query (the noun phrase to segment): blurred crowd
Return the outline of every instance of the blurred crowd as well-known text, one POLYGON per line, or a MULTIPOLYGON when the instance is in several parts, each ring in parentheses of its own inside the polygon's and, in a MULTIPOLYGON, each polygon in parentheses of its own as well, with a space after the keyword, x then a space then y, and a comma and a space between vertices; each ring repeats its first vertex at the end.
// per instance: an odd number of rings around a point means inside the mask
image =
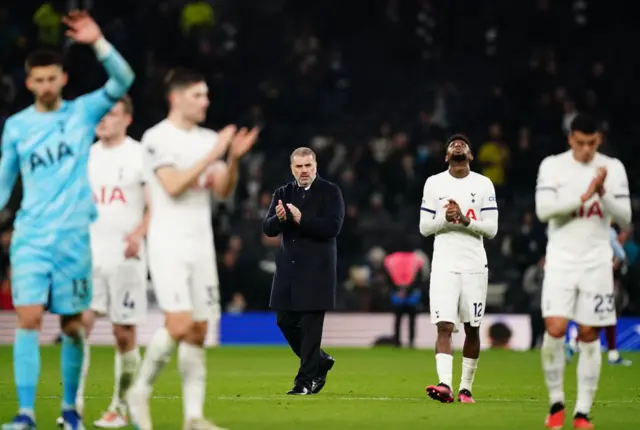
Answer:
MULTIPOLYGON (((640 33, 629 2, 594 0, 494 0, 478 2, 459 0, 260 0, 65 0, 45 1, 25 0, 0 4, 0 119, 31 103, 24 85, 24 55, 36 47, 51 47, 66 51, 70 81, 66 95, 71 98, 98 87, 106 79, 89 48, 68 44, 59 18, 72 7, 88 7, 110 40, 132 64, 138 76, 131 93, 137 110, 130 133, 135 139, 166 114, 162 88, 163 75, 175 65, 197 68, 208 76, 212 99, 207 126, 217 128, 229 123, 260 126, 262 132, 256 149, 244 162, 241 181, 232 199, 215 202, 214 222, 223 307, 231 312, 266 308, 278 241, 261 235, 261 225, 274 189, 290 178, 288 154, 297 146, 310 146, 318 153, 319 174, 340 184, 348 212, 339 239, 340 309, 383 312, 390 308, 389 286, 381 265, 385 255, 394 251, 398 236, 406 238, 429 259, 433 240, 420 237, 417 226, 423 183, 428 176, 445 169, 443 143, 454 130, 470 135, 475 155, 474 169, 490 177, 496 186, 501 211, 498 237, 486 243, 490 266, 490 311, 526 312, 536 303, 537 291, 530 275, 544 256, 545 230, 534 217, 533 199, 537 168, 542 157, 565 150, 567 128, 576 113, 589 111, 602 120, 606 139, 602 150, 624 160, 633 190, 640 184, 639 164, 633 153, 640 131, 636 118, 640 89, 635 73, 640 60, 632 54, 640 33)), ((630 260, 624 276, 626 313, 640 313, 639 262, 630 260)), ((7 246, 11 219, 19 204, 19 189, 1 218, 3 250, 0 279, 7 277, 7 246)), ((634 231, 620 233, 627 249, 638 249, 634 231)), ((634 198, 636 214, 640 202, 634 198)))

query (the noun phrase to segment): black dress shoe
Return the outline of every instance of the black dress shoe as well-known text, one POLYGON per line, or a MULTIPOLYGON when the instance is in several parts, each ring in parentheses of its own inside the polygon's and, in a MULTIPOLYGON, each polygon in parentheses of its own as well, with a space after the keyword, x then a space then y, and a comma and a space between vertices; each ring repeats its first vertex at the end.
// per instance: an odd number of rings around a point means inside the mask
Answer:
POLYGON ((306 395, 311 395, 312 393, 310 389, 306 386, 301 384, 296 384, 291 390, 286 393, 289 395, 301 395, 299 396, 306 395))
POLYGON ((327 374, 332 368, 335 363, 335 359, 328 355, 323 364, 323 371, 316 377, 312 381, 311 393, 316 394, 322 390, 326 383, 327 374))

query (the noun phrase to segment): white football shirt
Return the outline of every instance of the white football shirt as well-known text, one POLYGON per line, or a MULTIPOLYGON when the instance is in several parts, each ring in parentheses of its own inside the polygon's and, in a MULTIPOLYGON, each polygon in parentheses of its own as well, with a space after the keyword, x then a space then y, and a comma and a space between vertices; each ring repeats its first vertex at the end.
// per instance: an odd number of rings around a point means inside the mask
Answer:
POLYGON ((143 161, 143 149, 140 143, 130 138, 126 138, 125 142, 113 147, 106 147, 99 141, 91 147, 88 168, 90 182, 98 213, 97 220, 90 226, 93 259, 98 265, 107 261, 116 262, 124 260, 124 251, 126 247, 125 237, 134 231, 142 222, 146 204, 145 199, 143 161))
POLYGON ((543 160, 539 168, 536 190, 536 213, 541 222, 548 222, 548 240, 545 264, 549 267, 567 268, 567 265, 583 267, 587 267, 612 262, 613 252, 610 243, 610 225, 613 220, 624 228, 631 222, 631 207, 629 189, 626 171, 622 163, 617 159, 598 153, 591 162, 585 164, 577 161, 570 150, 563 153, 547 157, 543 160), (599 167, 607 167, 607 176, 604 183, 605 194, 601 197, 597 194, 583 204, 580 198, 587 190, 599 167))
POLYGON ((435 235, 432 263, 432 271, 447 271, 459 273, 482 273, 487 271, 487 259, 482 237, 492 238, 496 235, 498 226, 498 208, 493 184, 489 178, 474 172, 463 178, 454 178, 448 170, 428 178, 424 186, 420 223, 420 231, 423 236, 435 235), (448 222, 445 218, 446 209, 444 207, 450 199, 455 200, 461 208, 462 213, 469 217, 471 222, 468 226, 458 223, 448 222))
POLYGON ((148 235, 149 241, 159 246, 179 247, 192 251, 211 252, 213 248, 213 236, 211 203, 212 195, 210 189, 202 187, 202 181, 199 181, 181 195, 175 198, 168 194, 155 174, 156 170, 165 166, 171 166, 179 170, 184 170, 192 166, 206 155, 217 144, 218 136, 215 131, 197 126, 187 130, 179 129, 166 119, 145 132, 142 141, 144 148, 144 164, 149 186, 151 205, 151 217, 148 235))

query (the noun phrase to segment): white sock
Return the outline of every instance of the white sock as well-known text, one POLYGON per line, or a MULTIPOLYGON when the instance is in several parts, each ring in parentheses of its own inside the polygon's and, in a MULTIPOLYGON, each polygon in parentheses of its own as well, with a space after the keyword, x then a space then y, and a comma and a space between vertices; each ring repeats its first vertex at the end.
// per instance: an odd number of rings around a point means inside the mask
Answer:
POLYGON ((453 368, 453 356, 448 354, 441 353, 437 353, 435 357, 436 357, 436 368, 440 383, 445 383, 448 387, 452 388, 453 368))
POLYGON ((182 377, 183 399, 183 411, 186 422, 193 419, 199 419, 203 418, 203 409, 205 397, 206 383, 206 373, 205 352, 203 347, 181 342, 178 349, 178 366, 182 377))
POLYGON ((463 357, 462 362, 462 373, 460 386, 460 390, 465 389, 472 393, 472 387, 474 380, 475 375, 477 368, 478 359, 474 359, 463 357))
POLYGON ((617 349, 613 349, 615 350, 609 350, 608 353, 608 360, 611 361, 616 361, 620 359, 620 355, 617 349))
POLYGON ((120 406, 122 402, 122 398, 120 396, 120 381, 122 374, 122 357, 119 351, 116 351, 114 358, 114 389, 112 398, 111 403, 108 409, 110 411, 117 411, 120 406))
POLYGON ((577 381, 578 389, 575 413, 580 413, 588 415, 590 412, 598 385, 601 370, 602 358, 600 341, 599 339, 593 342, 579 342, 580 348, 580 353, 577 368, 577 381))
POLYGON ((565 401, 564 394, 564 370, 565 366, 564 347, 564 337, 558 338, 554 338, 545 332, 541 350, 543 371, 546 383, 549 393, 550 403, 553 404, 565 401))
POLYGON ((144 358, 141 363, 137 377, 133 385, 142 389, 148 391, 154 383, 164 366, 168 363, 177 343, 171 337, 165 327, 162 327, 156 331, 146 351, 144 358))
POLYGON ((133 382, 134 377, 141 360, 140 352, 137 346, 134 349, 123 354, 118 351, 116 352, 114 366, 114 374, 115 378, 113 398, 109 410, 111 411, 115 411, 122 407, 124 402, 123 401, 127 391, 133 382))
POLYGON ((80 381, 77 392, 76 397, 76 407, 81 414, 84 409, 84 394, 86 386, 86 380, 88 373, 90 365, 90 346, 88 340, 85 340, 83 347, 84 347, 84 354, 81 373, 80 381))

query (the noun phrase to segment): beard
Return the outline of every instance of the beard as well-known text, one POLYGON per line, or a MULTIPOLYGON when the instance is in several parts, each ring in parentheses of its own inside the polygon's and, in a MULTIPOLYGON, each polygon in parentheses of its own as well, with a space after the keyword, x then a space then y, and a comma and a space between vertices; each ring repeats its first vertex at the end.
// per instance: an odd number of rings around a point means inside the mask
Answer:
POLYGON ((54 93, 45 93, 40 97, 40 101, 43 105, 48 106, 54 105, 57 101, 58 100, 58 96, 54 93))
POLYGON ((452 161, 459 162, 463 162, 468 160, 468 158, 467 154, 463 153, 461 154, 452 154, 450 158, 452 161))

